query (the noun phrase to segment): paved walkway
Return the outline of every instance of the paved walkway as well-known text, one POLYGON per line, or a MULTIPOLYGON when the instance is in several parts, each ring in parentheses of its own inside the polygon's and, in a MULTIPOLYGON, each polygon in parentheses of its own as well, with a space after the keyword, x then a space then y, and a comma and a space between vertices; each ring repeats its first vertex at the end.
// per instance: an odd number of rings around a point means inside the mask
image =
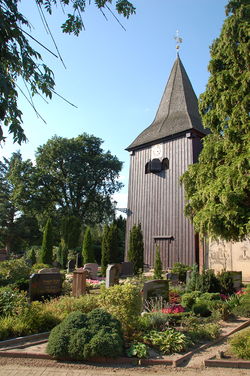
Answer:
POLYGON ((200 369, 191 369, 193 368, 185 369, 181 368, 173 369, 168 367, 136 368, 129 369, 109 368, 97 368, 99 367, 80 369, 74 369, 63 366, 59 368, 55 367, 44 367, 28 365, 23 366, 19 364, 11 364, 7 363, 7 364, 0 365, 0 376, 98 376, 96 375, 105 376, 176 376, 228 376, 229 373, 232 376, 250 376, 250 370, 238 369, 214 368, 200 369))

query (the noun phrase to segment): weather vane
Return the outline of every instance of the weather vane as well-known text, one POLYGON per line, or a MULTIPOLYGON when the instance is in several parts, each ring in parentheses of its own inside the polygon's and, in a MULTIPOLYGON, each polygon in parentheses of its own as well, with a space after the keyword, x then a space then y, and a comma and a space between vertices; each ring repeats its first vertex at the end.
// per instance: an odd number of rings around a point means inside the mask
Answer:
POLYGON ((183 41, 183 40, 179 35, 179 30, 176 30, 176 36, 174 38, 176 41, 176 49, 178 54, 179 48, 180 50, 180 45, 183 41))

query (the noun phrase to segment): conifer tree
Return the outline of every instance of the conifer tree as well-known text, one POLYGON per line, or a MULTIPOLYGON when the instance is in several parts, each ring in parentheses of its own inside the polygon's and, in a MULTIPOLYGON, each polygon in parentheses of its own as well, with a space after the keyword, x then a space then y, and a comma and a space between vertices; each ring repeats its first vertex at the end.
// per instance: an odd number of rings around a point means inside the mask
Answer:
POLYGON ((93 243, 92 239, 91 230, 89 226, 88 226, 85 231, 83 241, 82 252, 83 260, 83 264, 90 263, 94 263, 95 261, 94 254, 93 243))
POLYGON ((143 235, 142 232, 141 228, 141 224, 137 225, 134 225, 131 230, 130 233, 129 242, 128 257, 128 261, 132 262, 134 267, 134 271, 135 275, 139 275, 138 274, 143 271, 144 255, 143 235))
POLYGON ((250 210, 250 181, 249 177, 250 161, 250 121, 249 117, 250 109, 250 82, 249 67, 250 45, 249 41, 250 29, 250 5, 249 0, 230 0, 226 8, 227 17, 223 25, 220 36, 214 41, 210 50, 211 58, 208 68, 210 72, 210 76, 206 90, 199 98, 199 107, 202 117, 203 125, 211 130, 211 134, 205 137, 203 143, 203 149, 199 157, 199 162, 190 166, 182 178, 185 188, 187 198, 186 213, 193 221, 195 230, 201 234, 216 238, 220 237, 226 240, 241 240, 248 236, 250 232, 249 216, 250 210))
POLYGON ((106 274, 106 269, 108 264, 110 260, 110 252, 108 240, 109 232, 109 226, 107 225, 105 225, 103 231, 101 249, 102 254, 101 261, 101 272, 104 277, 106 274))
POLYGON ((108 241, 110 252, 110 256, 109 263, 119 263, 119 244, 118 233, 118 229, 117 225, 113 223, 110 227, 109 229, 108 236, 108 241))
POLYGON ((40 255, 41 261, 42 263, 51 265, 53 260, 53 251, 52 253, 53 245, 53 241, 52 226, 52 222, 50 218, 49 218, 46 223, 44 231, 43 236, 41 251, 41 257, 40 255))
POLYGON ((162 268, 162 263, 159 248, 159 246, 157 246, 156 249, 155 259, 154 266, 154 279, 160 279, 164 278, 162 276, 163 271, 162 268))

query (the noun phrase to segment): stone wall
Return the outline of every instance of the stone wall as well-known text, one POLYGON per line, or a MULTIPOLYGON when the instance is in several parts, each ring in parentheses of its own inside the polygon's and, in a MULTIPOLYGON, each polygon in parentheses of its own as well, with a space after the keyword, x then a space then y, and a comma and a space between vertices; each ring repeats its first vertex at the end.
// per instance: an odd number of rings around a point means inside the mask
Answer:
POLYGON ((207 240, 205 246, 205 264, 206 268, 214 269, 216 273, 224 269, 230 271, 242 271, 242 278, 244 282, 250 282, 250 239, 240 242, 231 242, 207 240))

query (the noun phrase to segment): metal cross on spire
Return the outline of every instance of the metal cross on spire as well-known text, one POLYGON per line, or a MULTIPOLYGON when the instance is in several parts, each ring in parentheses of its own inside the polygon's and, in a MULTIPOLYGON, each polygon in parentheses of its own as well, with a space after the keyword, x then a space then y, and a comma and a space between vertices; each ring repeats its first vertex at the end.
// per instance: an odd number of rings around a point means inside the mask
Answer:
POLYGON ((176 45, 177 55, 179 50, 180 49, 180 45, 183 41, 183 40, 179 35, 179 30, 176 30, 176 36, 174 38, 176 41, 176 45))

